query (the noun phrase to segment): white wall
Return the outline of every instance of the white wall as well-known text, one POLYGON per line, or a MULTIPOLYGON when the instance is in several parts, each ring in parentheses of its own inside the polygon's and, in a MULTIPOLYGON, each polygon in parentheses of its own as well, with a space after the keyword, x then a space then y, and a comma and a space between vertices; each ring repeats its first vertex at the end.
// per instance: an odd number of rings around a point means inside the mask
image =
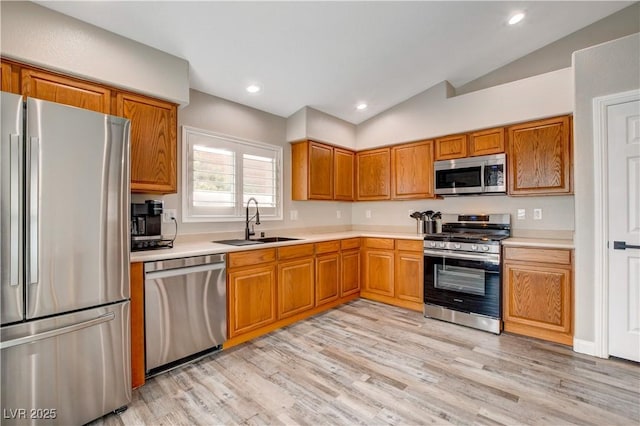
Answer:
POLYGON ((315 141, 328 143, 350 149, 355 149, 356 131, 356 125, 309 107, 305 107, 295 113, 287 119, 287 141, 295 141, 303 139, 310 139, 315 141))
POLYGON ((0 53, 5 57, 94 81, 163 99, 184 105, 189 103, 189 65, 187 61, 35 4, 30 2, 21 2, 1 1, 0 6, 1 23, 0 38, 0 53))
POLYGON ((356 148, 360 150, 390 144, 436 137, 461 132, 475 130, 573 112, 573 75, 571 67, 561 70, 493 87, 459 96, 450 97, 452 91, 448 82, 443 82, 358 125, 356 133, 356 148))
POLYGON ((640 34, 634 34, 614 41, 575 52, 573 56, 573 63, 575 78, 575 113, 574 117, 575 139, 574 167, 575 185, 576 224, 575 277, 575 297, 576 317, 575 338, 586 341, 593 341, 595 336, 594 311, 594 279, 595 245, 607 243, 603 241, 594 241, 594 192, 593 167, 594 163, 592 105, 593 98, 640 88, 640 34))
MULTIPOLYGON (((181 206, 182 189, 181 126, 185 125, 229 135, 240 138, 282 146, 284 170, 283 181, 284 190, 283 199, 284 221, 262 221, 262 225, 256 227, 256 232, 264 231, 273 236, 275 230, 286 228, 305 228, 342 226, 349 227, 351 218, 351 204, 342 202, 301 202, 291 201, 291 152, 290 145, 286 140, 286 119, 281 117, 200 92, 191 89, 189 105, 178 112, 178 150, 179 154, 178 165, 178 194, 164 196, 139 194, 132 197, 133 202, 140 202, 146 199, 163 199, 167 208, 178 209, 179 235, 224 232, 235 232, 237 237, 242 237, 244 229, 244 222, 182 223, 181 206), (290 213, 292 209, 297 211, 298 220, 290 220, 290 213), (336 218, 338 209, 341 213, 341 219, 336 218)), ((173 232, 173 226, 170 224, 163 227, 163 233, 170 236, 173 232)))

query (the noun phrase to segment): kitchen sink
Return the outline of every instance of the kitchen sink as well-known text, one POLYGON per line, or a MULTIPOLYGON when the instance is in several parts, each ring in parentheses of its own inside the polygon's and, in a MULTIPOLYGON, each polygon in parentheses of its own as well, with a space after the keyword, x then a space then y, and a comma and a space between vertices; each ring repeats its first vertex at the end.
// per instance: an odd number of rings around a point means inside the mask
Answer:
POLYGON ((281 237, 262 237, 264 238, 259 238, 255 240, 261 242, 265 243, 280 242, 288 241, 299 240, 299 238, 281 237))
POLYGON ((264 237, 260 238, 251 240, 238 239, 224 240, 213 241, 211 242, 222 244, 237 246, 253 245, 258 244, 289 241, 295 240, 299 240, 299 238, 279 237, 264 237))

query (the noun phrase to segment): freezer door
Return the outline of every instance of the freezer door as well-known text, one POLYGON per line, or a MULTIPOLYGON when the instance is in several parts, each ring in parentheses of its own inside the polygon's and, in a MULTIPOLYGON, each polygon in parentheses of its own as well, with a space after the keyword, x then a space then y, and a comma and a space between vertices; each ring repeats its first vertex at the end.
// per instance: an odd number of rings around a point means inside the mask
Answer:
POLYGON ((23 320, 24 303, 22 270, 23 210, 22 202, 24 185, 22 180, 23 170, 23 102, 21 96, 1 91, 1 120, 0 127, 2 134, 0 141, 0 303, 0 315, 2 325, 23 320))
POLYGON ((1 367, 3 426, 14 425, 81 425, 128 404, 131 399, 131 383, 129 333, 130 310, 129 301, 113 305, 2 328, 1 333, 1 367))
POLYGON ((129 120, 35 99, 27 98, 26 171, 26 223, 25 258, 26 318, 41 317, 104 304, 129 298, 129 120))

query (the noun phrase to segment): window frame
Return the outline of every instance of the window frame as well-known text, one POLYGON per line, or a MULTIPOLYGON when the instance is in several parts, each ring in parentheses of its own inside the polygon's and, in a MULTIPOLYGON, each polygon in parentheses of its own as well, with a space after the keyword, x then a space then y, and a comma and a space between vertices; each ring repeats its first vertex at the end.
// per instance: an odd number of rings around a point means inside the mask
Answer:
MULTIPOLYGON (((276 180, 276 201, 275 214, 266 214, 261 210, 260 215, 261 221, 283 221, 283 173, 283 146, 245 139, 213 131, 182 125, 182 156, 181 160, 182 174, 181 193, 182 215, 182 222, 205 222, 216 223, 245 221, 245 205, 241 194, 240 201, 236 200, 235 211, 234 215, 194 215, 190 203, 191 195, 189 191, 190 183, 189 171, 190 167, 189 160, 191 153, 189 139, 189 135, 196 135, 200 137, 209 137, 223 140, 224 142, 251 148, 265 149, 275 153, 276 180)), ((238 179, 237 173, 241 168, 236 170, 236 181, 242 182, 242 176, 238 179)), ((236 160, 242 163, 242 157, 236 160)))

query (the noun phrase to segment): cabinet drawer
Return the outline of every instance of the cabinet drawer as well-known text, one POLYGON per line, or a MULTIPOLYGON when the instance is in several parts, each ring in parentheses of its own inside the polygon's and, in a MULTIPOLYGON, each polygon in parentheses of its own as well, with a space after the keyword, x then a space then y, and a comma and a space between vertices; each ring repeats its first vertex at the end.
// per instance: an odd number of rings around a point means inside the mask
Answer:
POLYGON ((361 243, 360 242, 360 238, 351 238, 353 239, 349 239, 341 240, 340 244, 342 250, 346 250, 350 249, 359 248, 361 243))
POLYGON ((504 256, 506 260, 517 261, 534 262, 560 264, 567 265, 571 265, 571 250, 563 249, 539 248, 517 247, 505 247, 504 256))
POLYGON ((340 247, 340 242, 339 240, 335 240, 333 241, 329 241, 317 243, 315 245, 316 254, 320 254, 324 253, 335 252, 339 251, 340 247))
POLYGON ((394 250, 394 239, 378 238, 365 238, 365 247, 370 248, 387 249, 394 250))
POLYGON ((423 244, 423 240, 404 240, 398 239, 400 240, 396 240, 396 249, 402 251, 413 251, 422 252, 424 248, 423 244))
POLYGON ((314 252, 314 244, 301 244, 291 246, 281 247, 277 249, 278 259, 282 260, 303 257, 313 256, 314 252))
POLYGON ((228 257, 228 267, 230 268, 253 265, 275 261, 276 257, 276 248, 271 249, 253 250, 240 252, 230 253, 228 257))

